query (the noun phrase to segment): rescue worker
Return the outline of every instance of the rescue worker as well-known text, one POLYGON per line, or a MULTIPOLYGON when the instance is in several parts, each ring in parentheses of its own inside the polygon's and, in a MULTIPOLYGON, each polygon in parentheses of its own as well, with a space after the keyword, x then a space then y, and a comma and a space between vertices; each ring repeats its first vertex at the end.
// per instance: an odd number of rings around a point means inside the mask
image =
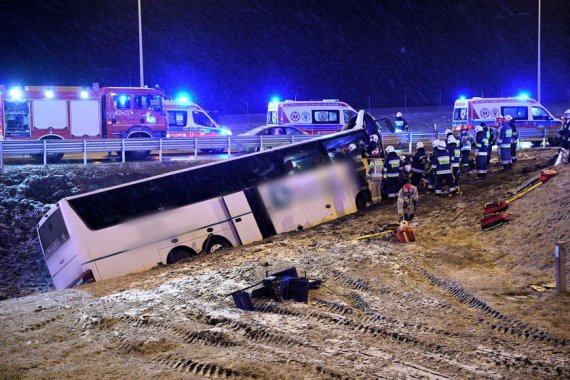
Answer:
POLYGON ((394 125, 395 125, 396 132, 407 131, 408 129, 408 123, 403 117, 401 112, 397 112, 394 125))
POLYGON ((418 191, 417 187, 407 182, 398 193, 397 206, 397 210, 400 222, 405 221, 411 222, 415 215, 416 210, 419 197, 418 191))
POLYGON ((454 136, 453 131, 451 129, 447 129, 446 128, 445 133, 446 136, 444 142, 445 140, 446 144, 449 144, 449 138, 452 136, 454 136))
POLYGON ((510 125, 512 132, 511 145, 510 150, 510 154, 512 163, 514 163, 517 161, 516 152, 518 146, 519 138, 519 133, 517 129, 516 124, 514 119, 511 119, 508 124, 510 125))
MULTIPOLYGON (((430 167, 428 173, 428 191, 432 192, 435 191, 435 178, 436 180, 435 172, 434 168, 432 168, 430 163, 430 167)), ((432 152, 429 157, 428 162, 431 163, 432 158, 436 152, 440 141, 436 139, 432 141, 432 152)))
MULTIPOLYGON (((371 150, 370 155, 370 161, 369 166, 368 173, 367 177, 372 198, 372 202, 377 203, 381 201, 382 193, 382 175, 383 161, 380 156, 380 151, 376 144, 376 148, 371 150)), ((371 135, 371 146, 373 141, 377 142, 378 136, 376 135, 371 135)))
POLYGON ((449 142, 447 146, 447 149, 450 155, 452 172, 454 179, 453 187, 459 192, 459 181, 461 161, 461 151, 457 145, 457 139, 453 135, 449 137, 449 142))
POLYGON ((431 166, 435 173, 436 177, 435 190, 436 195, 440 195, 444 194, 443 187, 443 182, 447 185, 449 194, 452 194, 456 192, 456 188, 454 186, 454 181, 451 166, 451 158, 446 148, 446 144, 443 140, 438 143, 437 150, 432 155, 431 162, 431 166))
POLYGON ((562 120, 563 122, 559 134, 561 142, 561 149, 558 155, 566 154, 568 157, 568 163, 570 163, 570 156, 569 152, 570 148, 570 109, 567 109, 564 113, 562 120), (563 148, 566 152, 561 152, 563 148))
POLYGON ((416 152, 412 158, 411 171, 411 184, 417 187, 420 185, 423 175, 425 171, 425 166, 427 158, 423 142, 418 142, 416 145, 416 152))
POLYGON ((367 186, 366 175, 368 171, 366 159, 364 158, 361 150, 357 148, 357 147, 354 143, 350 143, 348 147, 350 157, 353 163, 357 177, 358 182, 360 186, 367 186))
POLYGON ((368 146, 368 155, 371 156, 375 154, 378 155, 380 154, 379 149, 379 139, 378 135, 374 134, 373 133, 370 137, 370 142, 368 146), (377 151, 376 152, 376 153, 373 152, 377 151))
POLYGON ((500 161, 503 166, 503 170, 509 170, 512 164, 511 155, 511 146, 512 136, 511 121, 515 122, 510 114, 505 117, 506 123, 502 125, 498 133, 497 143, 500 154, 500 161))
POLYGON ((394 199, 398 196, 399 186, 399 181, 400 173, 402 169, 402 164, 400 159, 396 153, 393 146, 388 146, 386 149, 386 155, 383 168, 382 167, 383 178, 385 186, 385 191, 389 199, 394 199))
POLYGON ((476 137, 475 136, 476 157, 476 162, 477 178, 481 179, 486 177, 487 173, 487 166, 488 144, 487 134, 484 130, 482 125, 475 127, 476 137))
POLYGON ((460 145, 461 155, 461 162, 463 169, 467 171, 469 168, 469 160, 472 147, 473 143, 473 137, 466 128, 462 128, 461 133, 460 145))

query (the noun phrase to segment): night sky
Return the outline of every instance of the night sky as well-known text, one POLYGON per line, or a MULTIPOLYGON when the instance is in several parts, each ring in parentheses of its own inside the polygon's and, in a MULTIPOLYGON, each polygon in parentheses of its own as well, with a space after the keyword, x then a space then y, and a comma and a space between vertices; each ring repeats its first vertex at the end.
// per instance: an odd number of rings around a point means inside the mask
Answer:
MULTIPOLYGON (((456 96, 510 96, 524 90, 536 97, 537 27, 537 0, 470 0, 456 1, 434 0, 366 1, 230 0, 220 1, 142 0, 145 82, 151 86, 157 83, 170 94, 186 89, 204 107, 226 113, 245 113, 247 103, 250 112, 263 112, 270 97, 307 99, 340 98, 357 107, 368 107, 369 96, 372 106, 403 106, 405 93, 408 106, 433 105, 451 105, 456 96)), ((19 0, 0 0, 0 83, 8 85, 90 85, 93 81, 105 85, 139 85, 137 0, 19 0)), ((570 95, 570 0, 542 0, 542 100, 545 105, 568 102, 570 95)))

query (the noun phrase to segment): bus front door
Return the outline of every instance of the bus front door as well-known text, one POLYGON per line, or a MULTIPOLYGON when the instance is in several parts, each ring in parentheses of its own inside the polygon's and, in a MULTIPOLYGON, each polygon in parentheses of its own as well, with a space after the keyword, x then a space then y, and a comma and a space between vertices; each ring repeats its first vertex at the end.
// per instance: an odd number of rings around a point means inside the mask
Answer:
POLYGON ((249 244, 253 242, 262 240, 263 237, 256 220, 245 193, 242 191, 224 196, 223 199, 229 214, 229 217, 242 245, 249 244))

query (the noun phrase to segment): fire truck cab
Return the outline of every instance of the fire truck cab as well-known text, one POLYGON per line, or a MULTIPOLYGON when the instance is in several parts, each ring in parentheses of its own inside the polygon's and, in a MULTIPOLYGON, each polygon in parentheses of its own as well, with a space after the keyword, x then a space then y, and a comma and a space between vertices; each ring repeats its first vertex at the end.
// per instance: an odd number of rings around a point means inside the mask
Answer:
POLYGON ((350 119, 358 113, 347 104, 336 100, 310 101, 294 101, 290 100, 282 101, 273 101, 268 104, 267 121, 267 126, 290 126, 295 127, 309 134, 326 134, 340 131, 343 125, 350 119))
POLYGON ((168 117, 168 128, 167 137, 174 138, 185 138, 207 136, 228 136, 232 135, 231 130, 225 127, 220 126, 214 121, 210 115, 197 104, 184 99, 176 99, 172 100, 165 100, 165 107, 168 117))

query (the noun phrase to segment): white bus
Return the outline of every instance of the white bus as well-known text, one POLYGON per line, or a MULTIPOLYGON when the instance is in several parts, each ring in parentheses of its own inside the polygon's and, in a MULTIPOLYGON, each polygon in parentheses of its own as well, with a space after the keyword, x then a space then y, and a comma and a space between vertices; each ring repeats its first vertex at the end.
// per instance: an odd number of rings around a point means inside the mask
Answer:
POLYGON ((260 240, 275 234, 311 227, 347 214, 353 213, 370 199, 370 193, 365 184, 354 175, 354 166, 346 157, 348 144, 367 144, 368 136, 364 129, 358 128, 257 153, 177 171, 129 183, 63 199, 53 206, 37 225, 38 234, 47 265, 56 288, 61 289, 92 280, 98 281, 151 268, 160 263, 170 264, 191 256, 260 240))

